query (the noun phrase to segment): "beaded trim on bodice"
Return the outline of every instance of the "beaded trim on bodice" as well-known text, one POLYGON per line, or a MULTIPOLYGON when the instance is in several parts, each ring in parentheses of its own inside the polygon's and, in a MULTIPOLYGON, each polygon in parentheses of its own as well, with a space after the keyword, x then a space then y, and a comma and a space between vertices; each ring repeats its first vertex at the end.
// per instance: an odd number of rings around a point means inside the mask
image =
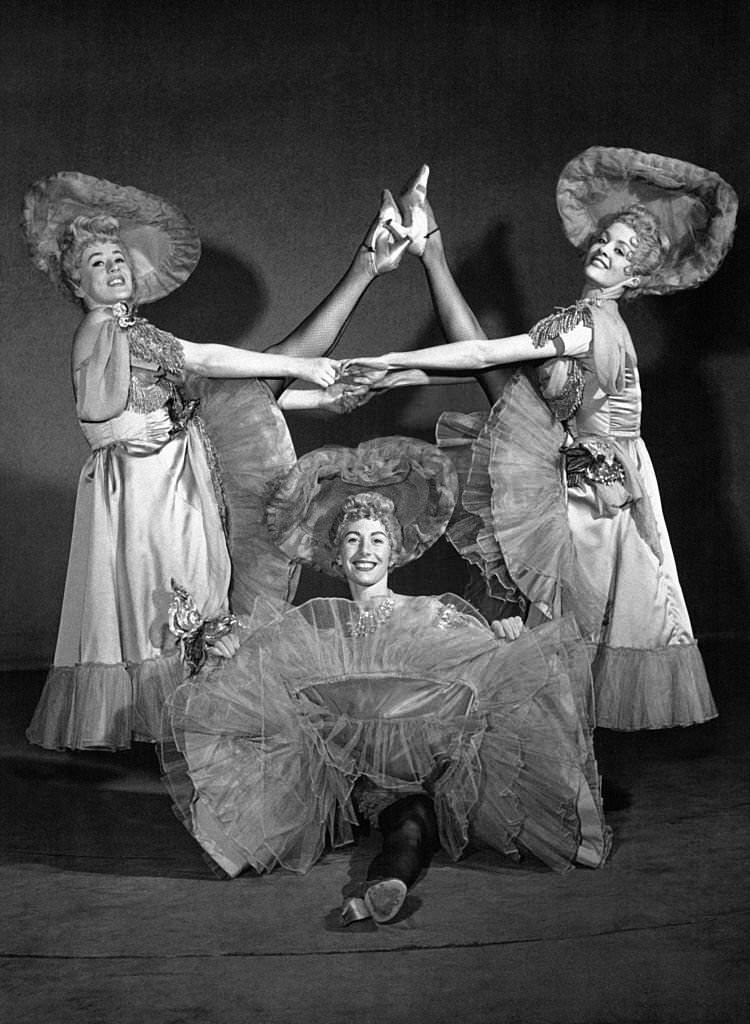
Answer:
POLYGON ((580 324, 593 329, 593 320, 590 300, 581 299, 571 306, 560 308, 537 322, 529 331, 534 347, 540 348, 550 341, 554 341, 563 333, 568 332, 580 324))
POLYGON ((180 341, 173 335, 156 327, 144 318, 134 316, 124 303, 119 303, 111 307, 118 326, 127 333, 131 364, 131 375, 127 406, 129 410, 142 413, 154 412, 168 404, 180 411, 183 404, 181 393, 175 384, 165 374, 181 375, 184 369, 184 353, 180 341))

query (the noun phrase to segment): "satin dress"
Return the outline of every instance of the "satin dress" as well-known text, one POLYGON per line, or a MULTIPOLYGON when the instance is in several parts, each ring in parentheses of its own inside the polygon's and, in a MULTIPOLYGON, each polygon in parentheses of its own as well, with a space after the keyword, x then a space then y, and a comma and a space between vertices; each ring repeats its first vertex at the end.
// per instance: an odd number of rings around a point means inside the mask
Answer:
POLYGON ((682 592, 662 508, 656 476, 640 431, 642 397, 636 355, 629 333, 613 300, 594 300, 546 318, 540 324, 558 341, 560 356, 536 370, 518 371, 488 416, 446 413, 438 424, 438 444, 454 456, 463 480, 461 512, 448 531, 455 547, 481 571, 489 594, 498 601, 521 601, 532 623, 572 613, 591 651, 597 725, 618 730, 652 729, 706 722, 717 714, 682 592), (590 340, 574 349, 561 337, 575 321, 591 326, 590 340))
POLYGON ((292 597, 298 572, 270 541, 262 514, 268 483, 293 464, 296 455, 283 417, 267 387, 257 380, 186 381, 191 400, 185 398, 182 348, 178 340, 118 306, 87 316, 74 343, 73 379, 80 425, 92 450, 79 479, 70 554, 54 663, 27 733, 29 741, 50 749, 122 749, 135 740, 155 741, 161 736, 163 704, 185 676, 176 641, 167 626, 173 579, 191 593, 202 615, 209 619, 227 612, 230 590, 238 612, 251 605, 258 592, 283 601, 292 597), (230 564, 231 545, 238 550, 234 574, 230 564), (199 398, 203 417, 195 414, 199 398))

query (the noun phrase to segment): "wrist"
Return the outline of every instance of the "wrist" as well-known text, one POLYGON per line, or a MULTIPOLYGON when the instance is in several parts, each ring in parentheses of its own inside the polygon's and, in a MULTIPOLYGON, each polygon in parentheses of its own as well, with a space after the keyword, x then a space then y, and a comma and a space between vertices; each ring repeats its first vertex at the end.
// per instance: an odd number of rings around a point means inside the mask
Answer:
POLYGON ((360 244, 351 263, 349 273, 354 277, 364 290, 378 275, 374 265, 373 254, 364 244, 360 244))
POLYGON ((442 237, 438 228, 436 233, 428 237, 424 251, 420 258, 425 267, 442 267, 447 266, 447 261, 444 248, 442 242, 442 237))
POLYGON ((288 358, 288 362, 283 375, 292 378, 297 378, 308 379, 309 375, 307 371, 307 360, 301 357, 292 356, 288 358))

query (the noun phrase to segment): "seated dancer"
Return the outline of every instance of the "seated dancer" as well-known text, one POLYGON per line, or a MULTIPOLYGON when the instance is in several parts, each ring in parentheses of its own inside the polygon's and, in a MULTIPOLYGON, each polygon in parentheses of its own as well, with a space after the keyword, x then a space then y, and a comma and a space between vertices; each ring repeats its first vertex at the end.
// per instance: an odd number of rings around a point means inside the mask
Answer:
POLYGON ((427 226, 421 253, 436 307, 450 344, 349 362, 347 371, 356 378, 357 364, 383 371, 412 369, 473 372, 521 363, 488 414, 443 413, 437 425, 438 445, 454 457, 462 479, 461 507, 447 534, 457 550, 483 573, 487 599, 527 608, 527 624, 572 613, 592 651, 597 725, 620 730, 685 726, 713 718, 716 710, 680 586, 652 463, 640 433, 641 395, 636 349, 618 307, 619 300, 695 287, 716 272, 732 242, 737 206, 736 193, 715 173, 685 162, 628 149, 592 147, 569 162, 560 176, 556 198, 566 235, 584 254, 582 295, 577 302, 540 320, 527 334, 495 339, 469 335, 472 316, 446 265, 434 216, 426 196, 426 167, 400 197, 405 223, 421 218, 427 226))
POLYGON ((456 861, 472 842, 516 858, 527 851, 560 872, 576 864, 598 867, 609 853, 609 831, 603 823, 598 779, 587 718, 590 690, 588 659, 571 619, 520 632, 520 620, 491 627, 472 607, 455 595, 407 597, 390 589, 389 571, 419 556, 442 534, 454 506, 456 479, 450 461, 433 446, 407 437, 369 440, 355 449, 328 447, 304 455, 276 490, 267 507, 270 532, 289 556, 348 581, 352 599, 317 598, 284 612, 259 602, 235 656, 218 664, 215 658, 175 692, 166 709, 173 739, 162 745, 164 778, 184 823, 211 858, 231 877, 250 867, 259 873, 278 867, 305 873, 321 855, 328 841, 335 847, 351 840, 356 822, 366 817, 383 832, 383 845, 356 894, 348 893, 342 913, 345 923, 370 916, 380 923, 391 919, 438 847, 456 861))
POLYGON ((200 241, 184 214, 159 197, 75 172, 63 172, 35 183, 27 193, 24 210, 26 236, 34 263, 84 312, 73 342, 72 369, 77 416, 92 451, 80 475, 66 584, 54 663, 27 734, 29 741, 51 749, 90 748, 113 750, 158 737, 164 698, 183 679, 183 669, 167 625, 170 576, 187 586, 205 616, 249 607, 258 592, 291 600, 297 577, 294 569, 268 538, 262 513, 268 481, 294 464, 293 443, 276 401, 294 377, 330 389, 292 392, 283 402, 291 407, 324 406, 346 410, 363 398, 367 389, 335 384, 337 364, 327 357, 359 298, 375 277, 396 267, 409 238, 396 227, 400 219, 391 195, 384 193, 380 212, 345 275, 328 296, 286 339, 263 352, 181 340, 136 315, 136 307, 167 295, 187 279, 200 259, 200 241), (202 416, 194 415, 199 397, 202 416))

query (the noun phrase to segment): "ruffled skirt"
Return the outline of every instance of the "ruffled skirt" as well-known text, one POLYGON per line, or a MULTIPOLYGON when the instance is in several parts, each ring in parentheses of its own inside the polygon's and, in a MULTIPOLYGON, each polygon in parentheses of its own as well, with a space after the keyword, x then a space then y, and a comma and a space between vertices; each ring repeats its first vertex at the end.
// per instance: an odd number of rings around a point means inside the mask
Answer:
POLYGON ((393 620, 366 637, 351 637, 352 602, 318 599, 286 613, 279 622, 252 635, 230 662, 207 669, 179 688, 166 707, 172 738, 162 745, 165 779, 180 817, 210 857, 232 877, 249 866, 260 872, 279 866, 303 873, 330 844, 350 842, 356 820, 355 785, 364 780, 391 801, 409 793, 426 792, 434 799, 442 847, 457 859, 471 840, 510 855, 527 850, 561 871, 576 863, 601 864, 609 849, 609 833, 603 822, 597 776, 587 718, 591 694, 587 653, 570 620, 545 625, 504 646, 458 597, 445 604, 433 598, 415 598, 398 605, 393 620))
POLYGON ((631 505, 607 509, 594 485, 567 487, 561 450, 565 434, 522 372, 518 373, 488 416, 471 420, 464 414, 445 413, 438 424, 438 444, 448 450, 470 450, 470 463, 459 522, 448 535, 464 558, 479 564, 492 597, 507 595, 509 578, 530 607, 529 623, 572 613, 592 651, 596 725, 619 730, 650 729, 701 723, 715 716, 716 710, 687 612, 662 511, 657 482, 646 447, 640 438, 618 442, 638 478, 649 521, 631 505))

